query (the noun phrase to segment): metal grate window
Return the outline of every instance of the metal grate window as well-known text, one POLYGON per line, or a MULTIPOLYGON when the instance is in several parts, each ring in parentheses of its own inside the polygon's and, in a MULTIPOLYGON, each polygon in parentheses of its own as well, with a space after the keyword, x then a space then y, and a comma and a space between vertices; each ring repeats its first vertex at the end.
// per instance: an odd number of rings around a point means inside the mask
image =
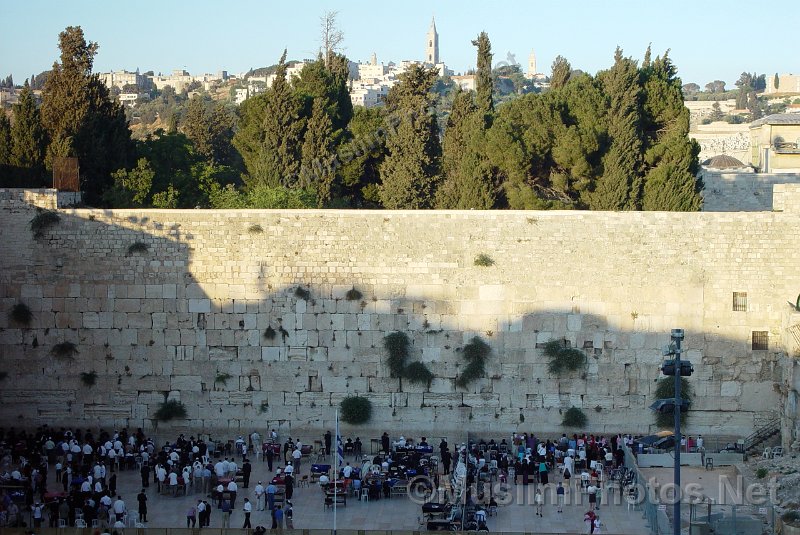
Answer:
POLYGON ((755 351, 764 350, 764 351, 768 350, 768 331, 752 331, 752 350, 755 351))
POLYGON ((733 292, 733 311, 747 311, 747 292, 733 292))

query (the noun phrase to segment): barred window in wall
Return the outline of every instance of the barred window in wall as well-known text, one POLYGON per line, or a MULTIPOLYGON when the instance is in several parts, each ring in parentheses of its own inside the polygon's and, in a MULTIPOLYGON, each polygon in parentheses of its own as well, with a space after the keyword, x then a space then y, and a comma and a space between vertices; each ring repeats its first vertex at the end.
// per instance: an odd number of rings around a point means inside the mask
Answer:
POLYGON ((733 292, 733 311, 747 311, 747 292, 733 292))
POLYGON ((764 350, 764 351, 768 350, 768 331, 752 331, 752 350, 755 351, 764 350))

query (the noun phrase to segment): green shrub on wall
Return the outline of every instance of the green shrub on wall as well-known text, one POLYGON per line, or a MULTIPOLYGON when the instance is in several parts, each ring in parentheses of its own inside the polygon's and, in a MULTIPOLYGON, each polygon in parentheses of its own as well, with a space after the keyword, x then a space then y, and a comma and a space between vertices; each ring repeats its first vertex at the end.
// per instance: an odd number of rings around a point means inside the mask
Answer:
POLYGON ((462 353, 462 357, 468 362, 465 368, 456 380, 456 386, 464 388, 471 382, 485 376, 485 363, 491 353, 491 347, 478 336, 472 338, 470 342, 464 346, 462 353))
POLYGON ((84 385, 88 387, 93 386, 96 382, 98 375, 94 370, 89 372, 81 372, 80 377, 81 375, 81 380, 84 385))
POLYGON ((584 412, 580 409, 573 406, 565 412, 561 424, 563 427, 578 428, 582 428, 586 426, 588 419, 584 412))
POLYGON ((15 323, 25 326, 29 326, 33 318, 33 314, 29 307, 24 303, 20 302, 14 305, 13 305, 9 313, 9 318, 15 323))
POLYGON ((56 212, 45 210, 41 210, 31 220, 29 224, 34 237, 36 239, 43 237, 46 231, 51 227, 55 225, 60 221, 60 217, 56 212))
POLYGON ((72 358, 74 355, 79 353, 75 343, 66 341, 68 342, 62 342, 54 346, 51 351, 52 355, 59 358, 72 358))
MULTIPOLYGON (((654 393, 655 400, 660 399, 674 398, 675 394, 674 381, 673 376, 659 378, 654 393)), ((674 414, 655 413, 656 419, 656 423, 659 427, 672 429, 674 426, 674 414)), ((686 377, 681 377, 681 397, 691 403, 694 396, 693 387, 686 377)), ((682 414, 681 418, 682 424, 688 420, 691 413, 691 404, 690 411, 682 414)))
POLYGON ((429 385, 434 377, 432 373, 424 363, 417 361, 406 365, 409 355, 410 341, 408 337, 405 333, 397 331, 389 334, 384 339, 384 346, 388 353, 387 364, 390 370, 390 376, 396 378, 403 378, 412 383, 429 385))
POLYGON ((372 405, 369 399, 359 396, 347 396, 342 400, 340 405, 341 413, 341 418, 343 422, 353 425, 358 425, 366 423, 371 419, 372 411, 372 405))
POLYGON ((566 347, 565 342, 561 340, 551 340, 545 344, 544 350, 544 354, 549 358, 548 369, 550 373, 557 375, 570 371, 574 371, 583 367, 586 362, 586 356, 582 351, 572 348, 566 347))
POLYGON ((405 333, 397 331, 389 334, 384 339, 384 347, 388 354, 387 363, 389 367, 391 377, 399 378, 403 376, 403 372, 405 368, 407 359, 409 355, 409 350, 410 342, 408 337, 405 333))
POLYGON ((430 385, 434 377, 433 373, 428 368, 423 362, 415 361, 406 366, 403 372, 403 377, 409 381, 410 383, 430 385))
POLYGON ((176 400, 168 400, 161 404, 155 414, 155 418, 159 421, 165 422, 173 419, 184 418, 188 415, 184 404, 176 400))

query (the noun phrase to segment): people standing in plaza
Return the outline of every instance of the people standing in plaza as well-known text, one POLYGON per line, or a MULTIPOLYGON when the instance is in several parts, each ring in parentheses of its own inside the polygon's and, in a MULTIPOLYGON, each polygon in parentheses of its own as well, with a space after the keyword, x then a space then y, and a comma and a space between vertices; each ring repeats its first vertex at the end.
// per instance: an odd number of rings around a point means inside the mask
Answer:
POLYGON ((264 509, 265 493, 265 489, 260 480, 256 485, 254 491, 256 502, 256 507, 257 511, 263 511, 264 509))
POLYGON ((196 524, 197 511, 195 506, 190 506, 186 512, 186 522, 187 528, 194 528, 196 524))
POLYGON ((145 492, 145 488, 142 488, 140 493, 137 496, 138 508, 140 520, 143 524, 147 522, 147 503, 148 499, 145 492))
POLYGON ((229 500, 224 500, 222 505, 223 523, 222 528, 230 528, 230 522, 231 512, 232 508, 229 500))
POLYGON ((198 500, 196 507, 197 516, 199 523, 199 527, 202 528, 205 526, 205 517, 206 509, 205 504, 202 500, 198 500))
POLYGON ((331 452, 332 439, 332 435, 330 430, 327 430, 324 436, 325 452, 325 456, 330 456, 331 452))
POLYGON ((273 448, 273 444, 268 444, 265 456, 268 466, 269 473, 273 471, 274 453, 273 448))
POLYGON ((243 509, 245 519, 243 524, 242 529, 251 528, 250 518, 252 511, 252 505, 248 498, 244 498, 243 509))
POLYGON ((450 468, 452 460, 452 455, 449 449, 445 446, 444 450, 442 451, 441 458, 443 469, 444 476, 450 474, 450 468))
POLYGON ((274 510, 275 495, 277 491, 277 488, 274 483, 270 482, 266 489, 266 497, 269 510, 272 511, 274 510))
POLYGON ((559 482, 556 490, 557 504, 557 513, 563 513, 563 507, 565 500, 565 493, 566 493, 563 483, 559 482))
POLYGON ((273 523, 272 528, 281 531, 283 528, 283 510, 279 504, 273 511, 273 523))
POLYGON ((536 515, 543 518, 543 506, 544 500, 543 495, 541 490, 541 486, 537 486, 534 498, 535 507, 536 515))
POLYGON ((248 489, 249 485, 250 475, 252 471, 252 466, 249 459, 245 458, 243 462, 242 468, 243 480, 243 487, 248 489))
POLYGON ((284 512, 284 516, 287 529, 294 529, 293 522, 293 506, 291 501, 287 499, 286 504, 286 508, 284 512))

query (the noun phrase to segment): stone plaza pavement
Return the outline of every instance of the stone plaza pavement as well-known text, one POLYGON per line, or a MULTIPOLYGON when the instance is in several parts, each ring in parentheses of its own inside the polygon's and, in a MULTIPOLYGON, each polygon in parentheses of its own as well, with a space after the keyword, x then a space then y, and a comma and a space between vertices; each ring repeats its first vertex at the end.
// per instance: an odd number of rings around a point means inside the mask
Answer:
MULTIPOLYGON (((533 503, 534 485, 512 485, 513 503, 498 507, 498 514, 487 519, 490 532, 564 533, 583 533, 583 514, 589 507, 584 495, 582 504, 565 505, 563 514, 557 513, 556 506, 549 502, 545 504, 542 518, 536 517, 533 503)), ((396 497, 369 502, 348 497, 346 506, 337 507, 337 525, 339 530, 394 530, 407 532, 425 530, 420 524, 421 506, 408 497, 396 497)), ((148 490, 148 517, 147 528, 186 528, 186 510, 204 495, 189 489, 188 496, 159 495, 152 481, 148 490)), ((294 529, 333 529, 333 510, 324 508, 324 495, 317 485, 312 484, 308 487, 295 488, 293 499, 294 529)), ((602 504, 598 513, 604 525, 602 534, 643 535, 649 533, 641 509, 629 510, 628 505, 616 495, 618 504, 602 504)), ((244 517, 242 510, 243 498, 248 497, 254 504, 251 522, 253 529, 260 524, 269 529, 271 525, 270 511, 256 511, 253 489, 260 479, 265 485, 275 474, 268 472, 266 463, 252 459, 253 470, 249 489, 239 488, 235 510, 231 515, 230 529, 242 528, 244 517)), ((118 476, 118 490, 130 510, 137 510, 136 496, 141 489, 138 470, 121 471, 118 476)), ((210 498, 205 498, 213 505, 210 528, 222 528, 222 514, 210 498)), ((310 462, 304 459, 297 480, 309 472, 310 462)))

